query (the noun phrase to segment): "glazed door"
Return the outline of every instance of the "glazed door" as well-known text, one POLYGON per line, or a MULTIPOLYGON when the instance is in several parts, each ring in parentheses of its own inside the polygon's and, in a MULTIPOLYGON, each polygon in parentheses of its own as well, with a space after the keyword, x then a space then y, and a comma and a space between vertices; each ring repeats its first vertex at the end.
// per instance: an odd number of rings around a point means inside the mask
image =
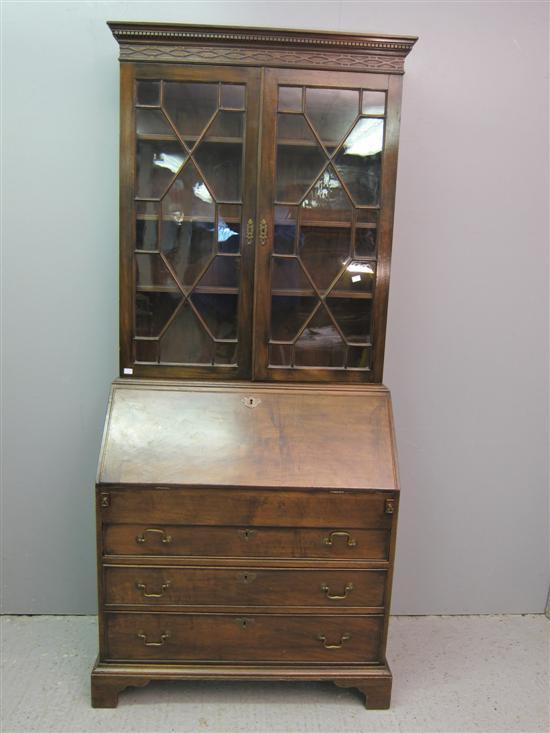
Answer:
POLYGON ((230 378, 251 376, 252 275, 256 194, 259 100, 259 70, 252 68, 182 67, 166 64, 121 64, 121 373, 139 377, 230 378))
POLYGON ((400 76, 273 69, 266 71, 262 116, 261 185, 259 199, 259 236, 256 254, 256 320, 254 356, 254 374, 257 379, 348 382, 381 381, 387 302, 401 86, 400 76))

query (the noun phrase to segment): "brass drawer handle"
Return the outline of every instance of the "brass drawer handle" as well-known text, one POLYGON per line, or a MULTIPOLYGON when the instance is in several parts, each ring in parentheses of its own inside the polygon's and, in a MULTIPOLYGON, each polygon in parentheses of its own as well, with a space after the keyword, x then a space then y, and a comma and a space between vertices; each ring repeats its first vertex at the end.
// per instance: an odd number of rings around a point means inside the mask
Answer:
POLYGON ((160 529, 152 528, 146 528, 141 535, 136 536, 136 542, 142 544, 146 542, 145 533, 149 532, 152 533, 156 533, 161 535, 161 542, 164 544, 170 544, 172 541, 172 535, 167 535, 165 531, 160 529))
POLYGON ((267 242, 268 234, 268 225, 266 220, 262 219, 260 223, 259 230, 259 241, 261 246, 265 246, 267 242))
POLYGON ((332 531, 323 540, 323 544, 330 546, 334 545, 333 544, 333 537, 341 536, 347 538, 347 547, 354 547, 357 545, 357 541, 351 537, 350 533, 345 531, 332 531))
POLYGON ((170 585, 170 581, 167 581, 161 585, 161 589, 159 593, 150 593, 146 592, 146 585, 140 582, 136 582, 136 588, 141 591, 144 598, 159 598, 163 596, 164 592, 168 589, 170 585))
POLYGON ((338 649, 342 647, 344 642, 351 638, 351 634, 346 633, 342 635, 341 634, 340 643, 336 644, 327 644, 326 636, 322 635, 318 635, 317 639, 322 642, 325 649, 338 649))
POLYGON ((352 583, 348 583, 345 587, 343 595, 331 595, 329 587, 326 583, 321 585, 321 590, 325 593, 327 598, 331 600, 341 600, 347 598, 348 594, 352 591, 354 587, 352 583))
POLYGON ((158 647, 163 646, 166 640, 171 637, 169 631, 165 631, 161 633, 160 640, 159 642, 147 642, 147 635, 143 631, 139 631, 137 634, 138 639, 144 640, 144 645, 148 647, 158 647))

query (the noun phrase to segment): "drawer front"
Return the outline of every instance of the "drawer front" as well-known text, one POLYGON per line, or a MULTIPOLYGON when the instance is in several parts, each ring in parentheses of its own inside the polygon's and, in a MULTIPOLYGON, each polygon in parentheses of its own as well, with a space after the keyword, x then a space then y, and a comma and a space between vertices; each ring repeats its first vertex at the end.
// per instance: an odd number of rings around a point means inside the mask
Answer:
POLYGON ((353 526, 357 528, 391 528, 392 513, 387 513, 386 499, 391 495, 380 492, 356 492, 336 493, 327 491, 301 492, 297 491, 228 489, 129 488, 102 491, 101 509, 103 521, 111 523, 153 523, 207 525, 300 526, 316 527, 339 526, 353 526))
POLYGON ((117 555, 213 557, 290 559, 295 558, 388 560, 389 556, 390 531, 386 529, 365 530, 340 527, 305 529, 258 527, 217 527, 183 526, 159 524, 103 524, 103 555, 117 555))
POLYGON ((380 650, 384 620, 382 616, 296 616, 256 615, 238 616, 234 615, 153 613, 114 613, 106 615, 107 658, 112 660, 151 661, 275 661, 326 663, 380 663, 380 650))
POLYGON ((384 601, 386 570, 301 570, 217 568, 145 567, 108 567, 104 569, 105 604, 158 604, 196 606, 307 606, 328 607, 349 606, 382 608, 384 601))

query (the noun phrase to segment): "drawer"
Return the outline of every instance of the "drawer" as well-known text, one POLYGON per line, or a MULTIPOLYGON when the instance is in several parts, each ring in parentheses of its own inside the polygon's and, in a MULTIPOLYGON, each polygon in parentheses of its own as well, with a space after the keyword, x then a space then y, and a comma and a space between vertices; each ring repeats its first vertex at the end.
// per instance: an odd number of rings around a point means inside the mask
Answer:
MULTIPOLYGON (((117 555, 215 557, 291 559, 295 558, 388 560, 389 556, 390 531, 386 529, 360 529, 346 530, 341 527, 316 528, 226 527, 212 527, 157 524, 103 524, 103 555, 117 555)), ((348 522, 354 523, 354 518, 348 518, 348 522)))
POLYGON ((380 616, 327 616, 319 615, 311 616, 255 615, 147 613, 106 613, 107 659, 138 661, 211 661, 226 662, 239 661, 341 663, 379 663, 384 619, 380 616))
POLYGON ((111 523, 151 523, 207 525, 297 526, 326 527, 391 528, 392 513, 388 513, 387 498, 393 496, 385 492, 355 492, 256 490, 234 489, 128 488, 120 489, 102 490, 101 510, 103 521, 111 523))
POLYGON ((105 566, 104 573, 105 603, 109 605, 124 604, 158 604, 196 606, 298 606, 329 607, 348 606, 381 608, 384 604, 384 595, 386 576, 386 570, 313 570, 259 569, 160 566, 150 567, 120 566, 105 566))

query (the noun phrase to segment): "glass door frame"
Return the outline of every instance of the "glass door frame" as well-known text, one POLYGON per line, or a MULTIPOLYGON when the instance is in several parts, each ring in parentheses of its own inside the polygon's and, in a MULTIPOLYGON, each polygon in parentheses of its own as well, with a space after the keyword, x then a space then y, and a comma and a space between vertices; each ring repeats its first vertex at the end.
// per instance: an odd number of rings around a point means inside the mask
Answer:
POLYGON ((260 231, 257 246, 255 270, 254 379, 270 381, 362 383, 360 382, 382 382, 393 224, 402 84, 402 75, 387 74, 269 68, 265 70, 262 105, 262 124, 258 205, 258 216, 260 231), (386 110, 379 206, 376 276, 372 309, 372 365, 370 370, 316 367, 285 367, 269 365, 269 349, 271 313, 271 283, 274 236, 274 216, 276 189, 278 85, 343 89, 364 88, 386 92, 386 110))
POLYGON ((201 379, 222 379, 250 378, 252 366, 252 342, 254 245, 257 190, 261 70, 257 67, 195 66, 122 62, 120 69, 120 266, 119 270, 120 292, 120 376, 201 379), (137 79, 150 80, 160 79, 171 82, 213 82, 242 84, 246 86, 240 243, 240 277, 237 330, 237 366, 136 363, 134 358, 135 304, 136 182, 136 150, 135 89, 137 79))

